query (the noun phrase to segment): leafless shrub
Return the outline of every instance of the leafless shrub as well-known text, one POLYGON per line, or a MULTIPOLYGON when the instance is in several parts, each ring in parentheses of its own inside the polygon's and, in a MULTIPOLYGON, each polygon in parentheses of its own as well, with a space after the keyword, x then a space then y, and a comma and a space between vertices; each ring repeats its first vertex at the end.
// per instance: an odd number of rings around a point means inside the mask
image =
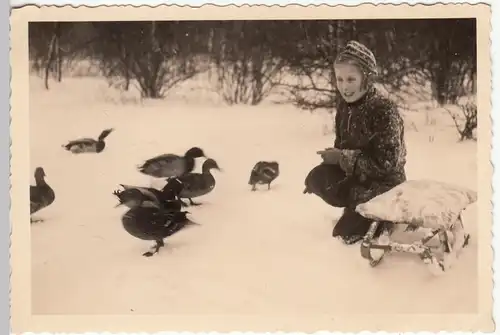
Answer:
POLYGON ((452 118, 458 133, 460 137, 459 141, 470 140, 475 140, 474 132, 477 127, 477 106, 474 102, 470 101, 464 104, 458 105, 461 115, 458 115, 452 111, 448 108, 444 108, 452 118))

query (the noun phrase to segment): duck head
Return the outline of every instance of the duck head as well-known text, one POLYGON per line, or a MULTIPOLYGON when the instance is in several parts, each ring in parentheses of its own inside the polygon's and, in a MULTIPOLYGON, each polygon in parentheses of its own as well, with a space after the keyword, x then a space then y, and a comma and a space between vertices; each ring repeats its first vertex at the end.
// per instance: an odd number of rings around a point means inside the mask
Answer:
POLYGON ((37 167, 35 170, 34 175, 36 180, 37 179, 43 179, 46 175, 43 168, 41 167, 37 167))
POLYGON ((102 141, 110 134, 114 131, 114 128, 111 128, 103 130, 99 136, 98 137, 98 141, 102 141))
POLYGON ((222 172, 222 169, 220 168, 215 160, 211 158, 209 158, 203 163, 202 170, 204 172, 208 172, 212 169, 215 169, 222 172))
POLYGON ((114 190, 112 194, 116 196, 118 198, 119 202, 115 207, 116 208, 120 206, 125 205, 128 207, 132 207, 130 206, 137 207, 134 205, 138 205, 140 204, 134 203, 135 201, 134 197, 131 197, 130 194, 125 191, 118 190, 114 190))
POLYGON ((272 161, 268 164, 278 175, 280 171, 279 164, 277 161, 272 161))
POLYGON ((196 158, 206 157, 205 153, 204 152, 201 148, 197 147, 192 147, 185 153, 185 157, 196 158))
POLYGON ((44 183, 45 179, 44 179, 46 175, 44 169, 41 167, 37 167, 35 170, 34 175, 36 184, 44 183))

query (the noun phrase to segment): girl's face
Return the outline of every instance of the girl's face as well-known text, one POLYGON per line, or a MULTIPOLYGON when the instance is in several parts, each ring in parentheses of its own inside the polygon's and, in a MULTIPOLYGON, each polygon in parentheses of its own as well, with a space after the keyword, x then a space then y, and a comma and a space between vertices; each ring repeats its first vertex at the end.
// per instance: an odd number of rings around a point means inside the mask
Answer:
POLYGON ((334 65, 337 88, 344 100, 345 100, 349 103, 354 102, 361 98, 366 92, 366 89, 363 84, 363 78, 364 76, 360 69, 355 65, 347 63, 338 63, 334 65))

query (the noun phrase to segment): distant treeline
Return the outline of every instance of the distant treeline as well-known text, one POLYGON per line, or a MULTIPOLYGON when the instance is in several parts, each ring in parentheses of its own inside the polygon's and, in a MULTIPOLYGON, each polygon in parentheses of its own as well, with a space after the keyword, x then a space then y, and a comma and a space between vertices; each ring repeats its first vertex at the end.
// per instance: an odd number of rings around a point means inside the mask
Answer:
POLYGON ((301 93, 314 90, 320 95, 328 97, 334 88, 333 61, 337 53, 348 40, 355 39, 368 46, 375 53, 381 73, 379 82, 390 90, 399 90, 410 84, 429 82, 433 98, 440 104, 455 103, 459 97, 470 94, 475 90, 476 66, 476 19, 399 19, 395 20, 335 20, 231 21, 158 21, 100 22, 31 22, 29 29, 29 50, 32 67, 45 73, 47 90, 49 77, 54 76, 61 81, 63 64, 82 59, 96 61, 104 77, 124 79, 126 90, 131 80, 136 80, 145 98, 160 98, 172 86, 210 68, 216 70, 219 90, 227 103, 259 104, 274 86, 279 85, 286 86, 295 98, 294 102, 301 107, 312 109, 331 106, 333 100, 328 98, 312 98, 301 93), (282 79, 285 72, 306 79, 299 82, 287 82, 282 79))

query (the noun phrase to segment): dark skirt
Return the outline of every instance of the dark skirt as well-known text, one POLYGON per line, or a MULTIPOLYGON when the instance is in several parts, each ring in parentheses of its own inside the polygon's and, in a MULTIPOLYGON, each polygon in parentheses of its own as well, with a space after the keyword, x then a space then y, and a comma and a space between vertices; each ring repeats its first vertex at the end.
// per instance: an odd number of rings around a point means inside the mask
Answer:
MULTIPOLYGON (((373 220, 365 218, 356 212, 355 208, 358 203, 351 198, 351 190, 356 186, 354 180, 346 176, 345 172, 338 165, 326 164, 323 163, 313 168, 306 178, 304 193, 311 193, 316 195, 328 204, 334 207, 345 208, 343 214, 338 221, 333 230, 332 236, 341 238, 348 244, 354 243, 362 239, 367 232, 373 220)), ((374 237, 378 237, 385 228, 390 228, 391 224, 388 222, 381 222, 377 229, 374 237)))

